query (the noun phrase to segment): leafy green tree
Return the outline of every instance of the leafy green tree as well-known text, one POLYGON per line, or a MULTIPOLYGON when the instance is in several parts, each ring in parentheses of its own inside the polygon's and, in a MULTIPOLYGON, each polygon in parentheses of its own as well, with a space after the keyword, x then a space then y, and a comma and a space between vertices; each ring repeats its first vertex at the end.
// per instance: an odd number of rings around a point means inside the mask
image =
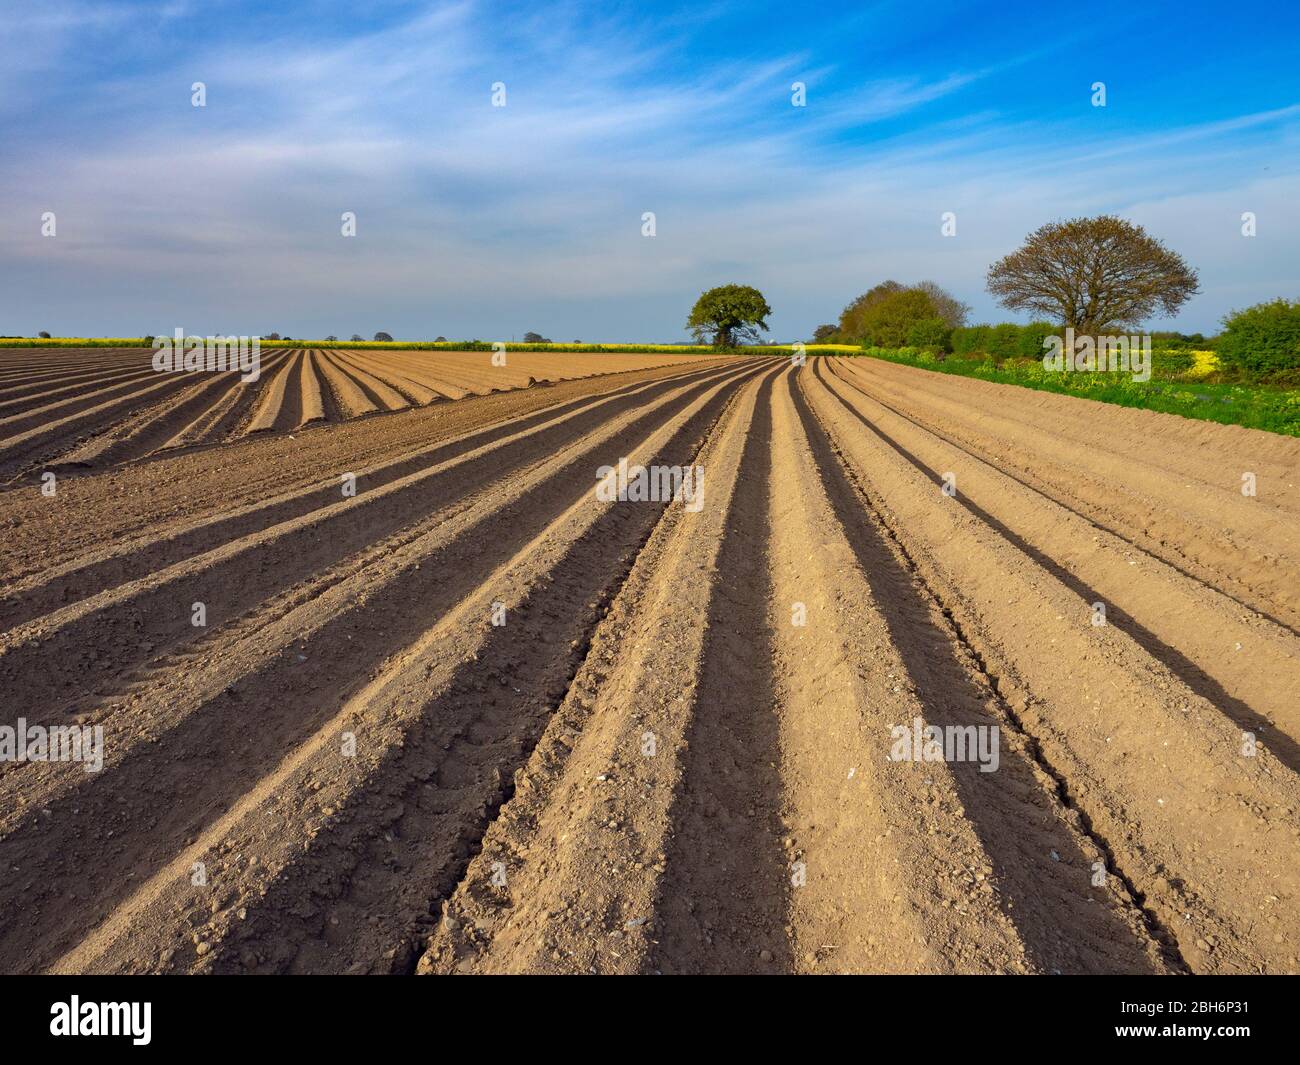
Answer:
POLYGON ((393 338, 391 335, 385 332, 377 332, 374 336, 374 341, 379 342, 392 342, 393 338))
POLYGON ((948 350, 952 330, 940 316, 917 320, 909 328, 906 335, 906 345, 911 347, 937 349, 943 351, 948 350))
POLYGON ((951 331, 963 326, 970 311, 970 306, 959 300, 933 281, 922 281, 911 287, 928 295, 935 307, 937 315, 951 331))
POLYGON ((1255 373, 1275 373, 1300 370, 1300 302, 1280 298, 1230 313, 1223 320, 1224 330, 1217 342, 1216 353, 1222 367, 1240 369, 1255 373))
POLYGON ((915 289, 902 289, 888 294, 868 306, 861 316, 860 320, 864 342, 883 348, 897 348, 907 344, 909 331, 921 321, 938 318, 933 302, 927 294, 915 289))
POLYGON ((866 322, 873 308, 890 297, 902 292, 917 291, 928 297, 933 309, 933 316, 940 318, 950 330, 958 328, 964 324, 970 308, 933 281, 923 281, 913 285, 905 285, 894 280, 886 280, 855 299, 841 311, 838 332, 842 337, 862 342, 869 339, 866 322))
POLYGON ((812 343, 817 344, 830 342, 830 338, 837 334, 837 326, 829 324, 818 325, 814 331, 812 339, 812 343))
POLYGON ((718 348, 731 348, 743 343, 753 343, 759 340, 760 332, 768 329, 766 318, 773 312, 764 297, 755 287, 729 284, 708 290, 700 296, 689 315, 686 326, 699 342, 711 341, 718 348))
POLYGON ((840 315, 838 332, 842 337, 861 342, 867 339, 867 335, 863 320, 869 310, 891 295, 904 291, 906 287, 894 280, 886 280, 855 299, 844 308, 840 315))
POLYGON ((1079 334, 1096 335, 1139 326, 1155 310, 1171 316, 1199 289, 1197 274, 1181 257, 1136 225, 1113 215, 1048 223, 1029 235, 1022 247, 992 265, 987 274, 987 288, 1004 306, 1015 311, 1028 310, 1055 317, 1064 327, 1073 327, 1079 334))

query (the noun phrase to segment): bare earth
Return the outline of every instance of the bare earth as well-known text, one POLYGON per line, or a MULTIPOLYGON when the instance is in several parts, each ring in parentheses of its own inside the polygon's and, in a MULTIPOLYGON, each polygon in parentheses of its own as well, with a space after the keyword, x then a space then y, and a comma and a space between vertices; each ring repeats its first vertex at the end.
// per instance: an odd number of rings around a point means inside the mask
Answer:
POLYGON ((493 365, 493 353, 372 349, 358 351, 263 349, 257 379, 244 381, 239 374, 207 372, 155 372, 152 349, 47 348, 0 349, 0 483, 42 469, 101 467, 162 452, 234 440, 258 433, 297 430, 478 395, 598 375, 700 361, 697 355, 506 352, 506 365, 493 365))
MULTIPOLYGON (((659 972, 1280 973, 1300 971, 1300 582, 1300 440, 857 359, 729 359, 618 366, 618 373, 438 403, 300 433, 300 414, 195 446, 171 443, 185 419, 160 409, 85 459, 45 497, 30 465, 88 443, 37 418, 33 448, 12 455, 0 515, 1 723, 102 725, 104 769, 59 762, 0 762, 0 970, 8 972, 659 972), (620 460, 705 468, 703 507, 598 500, 595 471, 620 460), (1000 763, 891 760, 893 725, 996 726, 1000 763)), ((294 352, 264 383, 297 374, 299 407, 343 405, 342 372, 369 398, 415 370, 294 352)))

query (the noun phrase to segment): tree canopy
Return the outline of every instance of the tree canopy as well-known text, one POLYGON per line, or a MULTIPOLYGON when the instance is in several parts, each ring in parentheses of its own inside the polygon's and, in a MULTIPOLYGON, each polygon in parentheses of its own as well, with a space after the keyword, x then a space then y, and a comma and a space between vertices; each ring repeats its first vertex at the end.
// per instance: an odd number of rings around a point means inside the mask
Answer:
POLYGON ((838 332, 842 338, 859 341, 872 340, 870 323, 879 321, 876 309, 883 302, 902 293, 914 292, 922 294, 929 303, 913 299, 894 304, 894 314, 902 307, 910 307, 917 313, 908 326, 923 318, 939 318, 949 330, 964 326, 970 308, 933 281, 924 281, 908 286, 894 280, 886 280, 855 299, 841 311, 838 332))
POLYGON ((689 315, 686 328, 701 342, 709 341, 719 348, 730 348, 742 343, 754 343, 760 338, 760 332, 768 329, 766 318, 773 312, 762 294, 751 286, 730 284, 709 289, 700 296, 689 315))
POLYGON ((1199 289, 1197 273, 1177 254, 1135 224, 1111 215, 1049 223, 1030 234, 1021 248, 990 266, 986 287, 1007 309, 1053 315, 1061 325, 1089 335, 1138 326, 1155 310, 1171 316, 1199 289))
POLYGON ((941 329, 943 324, 938 317, 937 310, 929 295, 918 289, 901 288, 870 303, 859 317, 860 335, 865 341, 878 347, 897 348, 909 343, 909 335, 919 323, 939 321, 941 329))

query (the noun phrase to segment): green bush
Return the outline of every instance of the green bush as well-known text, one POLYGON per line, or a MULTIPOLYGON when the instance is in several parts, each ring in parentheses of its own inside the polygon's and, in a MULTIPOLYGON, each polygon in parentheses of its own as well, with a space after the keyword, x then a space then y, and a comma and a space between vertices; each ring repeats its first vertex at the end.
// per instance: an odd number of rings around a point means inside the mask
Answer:
POLYGON ((963 355, 981 353, 987 350, 988 340, 992 328, 988 325, 978 325, 954 329, 951 338, 951 347, 954 354, 963 355))
POLYGON ((907 346, 936 349, 942 351, 950 350, 950 340, 952 331, 940 317, 933 317, 918 320, 907 331, 906 340, 907 346))
POLYGON ((988 340, 987 353, 994 356, 998 360, 1015 357, 1018 353, 1021 334, 1021 327, 1012 323, 1002 323, 993 327, 988 340))
POLYGON ((1225 329, 1219 340, 1216 350, 1221 367, 1262 374, 1277 374, 1300 370, 1300 302, 1280 299, 1258 304, 1230 314, 1223 319, 1225 329))
POLYGON ((1176 350, 1167 348, 1163 350, 1154 347, 1153 340, 1152 368, 1155 375, 1165 377, 1173 376, 1184 373, 1192 369, 1195 360, 1190 350, 1176 350))
POLYGON ((1059 334, 1059 330, 1053 323, 1036 321, 1021 327, 1016 354, 1020 358, 1041 359, 1048 350, 1043 346, 1046 338, 1059 334))

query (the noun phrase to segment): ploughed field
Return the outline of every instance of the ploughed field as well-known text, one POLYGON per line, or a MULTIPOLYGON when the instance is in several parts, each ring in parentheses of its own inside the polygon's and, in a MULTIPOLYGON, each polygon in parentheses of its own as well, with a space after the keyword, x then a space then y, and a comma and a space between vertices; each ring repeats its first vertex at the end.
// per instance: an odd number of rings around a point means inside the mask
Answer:
POLYGON ((0 767, 0 971, 102 972, 1295 972, 1300 951, 1299 440, 865 360, 724 359, 646 369, 473 398, 303 434, 260 435, 61 479, 52 498, 30 479, 3 491, 0 666, 5 724, 102 726, 103 767, 35 760, 0 767), (598 470, 620 462, 703 469, 689 500, 610 500, 596 493, 598 470), (917 724, 972 738, 964 757, 898 736, 917 724))
POLYGON ((581 354, 507 351, 505 366, 492 365, 492 352, 262 349, 256 380, 228 372, 156 372, 151 349, 0 348, 0 483, 39 468, 104 466, 175 448, 232 440, 260 432, 292 430, 532 385, 698 360, 699 356, 664 354, 581 354))

